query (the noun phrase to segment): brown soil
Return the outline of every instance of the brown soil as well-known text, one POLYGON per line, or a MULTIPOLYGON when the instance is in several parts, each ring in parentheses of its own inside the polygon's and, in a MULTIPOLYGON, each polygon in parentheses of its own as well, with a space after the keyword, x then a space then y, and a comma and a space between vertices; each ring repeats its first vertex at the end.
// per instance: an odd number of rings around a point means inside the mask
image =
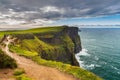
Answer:
POLYGON ((9 69, 0 69, 0 80, 15 80, 13 77, 13 70, 9 69))

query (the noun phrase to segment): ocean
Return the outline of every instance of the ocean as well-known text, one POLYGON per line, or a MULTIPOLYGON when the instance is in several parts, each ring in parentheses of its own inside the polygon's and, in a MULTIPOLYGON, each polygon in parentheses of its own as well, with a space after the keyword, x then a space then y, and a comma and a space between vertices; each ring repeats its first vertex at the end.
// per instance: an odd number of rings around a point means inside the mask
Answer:
POLYGON ((106 80, 120 80, 120 28, 80 28, 81 32, 79 32, 80 38, 81 36, 82 47, 82 51, 76 55, 77 58, 79 62, 80 66, 81 67, 90 71, 106 80))

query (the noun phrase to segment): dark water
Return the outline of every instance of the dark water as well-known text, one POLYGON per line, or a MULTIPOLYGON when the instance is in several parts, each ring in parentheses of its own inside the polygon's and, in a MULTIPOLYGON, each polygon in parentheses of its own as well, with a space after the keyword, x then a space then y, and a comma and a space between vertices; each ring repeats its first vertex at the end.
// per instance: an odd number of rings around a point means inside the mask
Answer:
POLYGON ((82 28, 80 33, 79 31, 79 33, 81 37, 83 50, 79 53, 81 54, 77 54, 77 58, 79 59, 80 66, 88 70, 89 70, 98 75, 106 80, 120 80, 120 28, 82 28))

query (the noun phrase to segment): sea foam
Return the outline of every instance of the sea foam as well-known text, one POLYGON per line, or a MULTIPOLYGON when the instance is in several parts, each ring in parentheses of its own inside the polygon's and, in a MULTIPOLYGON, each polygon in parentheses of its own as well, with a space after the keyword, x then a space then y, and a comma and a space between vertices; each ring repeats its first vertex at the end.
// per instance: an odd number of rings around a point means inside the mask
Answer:
MULTIPOLYGON (((81 56, 90 56, 90 54, 89 54, 87 49, 82 49, 82 51, 81 51, 75 55, 78 62, 79 62, 79 66, 82 68, 90 70, 95 68, 96 67, 100 67, 100 65, 96 64, 93 63, 88 65, 89 64, 85 64, 85 63, 86 62, 81 60, 81 56)), ((95 55, 95 60, 99 60, 100 59, 96 56, 95 55)))
POLYGON ((89 51, 86 49, 82 49, 82 51, 81 51, 75 55, 76 58, 79 63, 79 65, 81 68, 85 68, 84 61, 83 62, 80 58, 80 56, 90 56, 90 54, 86 53, 89 51))

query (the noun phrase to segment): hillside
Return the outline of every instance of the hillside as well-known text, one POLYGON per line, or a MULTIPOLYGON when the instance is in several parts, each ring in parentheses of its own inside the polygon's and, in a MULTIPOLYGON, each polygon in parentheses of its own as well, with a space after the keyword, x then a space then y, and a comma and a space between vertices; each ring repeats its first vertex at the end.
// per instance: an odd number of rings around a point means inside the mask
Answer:
MULTIPOLYGON (((78 28, 76 27, 61 26, 57 27, 53 27, 39 28, 27 30, 17 31, 8 31, 0 32, 1 42, 2 45, 4 41, 9 41, 7 40, 6 40, 9 35, 11 39, 15 39, 14 40, 9 46, 10 51, 18 54, 19 55, 23 56, 32 60, 38 63, 38 64, 46 66, 55 68, 63 72, 71 74, 78 78, 82 80, 101 80, 99 77, 90 72, 85 70, 78 67, 78 63, 76 59, 75 58, 75 54, 79 52, 82 48, 81 47, 81 43, 80 38, 78 34, 78 28), (74 66, 71 66, 72 65, 74 66)), ((16 61, 15 57, 14 58, 16 61)))

